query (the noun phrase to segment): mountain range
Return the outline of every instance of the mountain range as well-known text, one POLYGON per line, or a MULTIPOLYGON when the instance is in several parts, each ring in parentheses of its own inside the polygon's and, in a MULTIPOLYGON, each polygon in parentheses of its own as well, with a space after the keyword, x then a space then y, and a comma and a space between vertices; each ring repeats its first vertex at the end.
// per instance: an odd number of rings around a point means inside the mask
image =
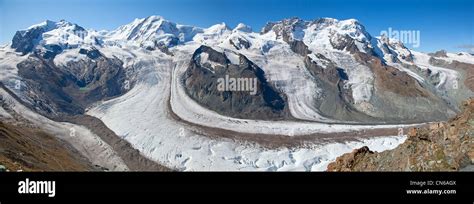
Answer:
POLYGON ((463 101, 474 95, 474 56, 468 53, 448 53, 444 51, 424 53, 411 50, 398 40, 369 34, 361 22, 354 19, 342 20, 323 18, 307 21, 295 17, 268 23, 258 32, 242 23, 231 29, 224 22, 207 28, 176 24, 157 15, 137 20, 111 31, 96 31, 62 20, 57 22, 47 21, 16 32, 10 44, 0 47, 1 116, 7 125, 30 125, 63 140, 91 163, 83 166, 96 166, 111 170, 321 170, 338 156, 362 145, 372 144, 378 151, 393 148, 406 139, 404 131, 413 126, 421 126, 430 122, 445 121, 462 111, 458 108, 463 101), (256 92, 246 91, 218 90, 220 79, 230 79, 244 83, 243 79, 255 79, 256 92))

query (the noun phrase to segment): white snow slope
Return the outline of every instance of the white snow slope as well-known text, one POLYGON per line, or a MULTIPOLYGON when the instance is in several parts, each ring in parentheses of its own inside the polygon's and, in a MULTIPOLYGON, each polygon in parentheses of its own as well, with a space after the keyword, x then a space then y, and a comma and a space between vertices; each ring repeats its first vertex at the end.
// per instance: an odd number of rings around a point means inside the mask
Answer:
MULTIPOLYGON (((254 171, 284 171, 288 170, 309 171, 323 171, 329 163, 342 154, 365 145, 376 151, 381 151, 395 147, 404 141, 405 136, 381 137, 343 143, 319 144, 312 144, 304 147, 290 148, 268 149, 256 144, 243 144, 224 139, 213 139, 193 133, 191 127, 184 126, 171 119, 166 109, 170 91, 171 73, 174 64, 169 58, 153 59, 150 54, 146 59, 137 60, 134 64, 141 64, 141 81, 131 90, 123 96, 104 102, 91 109, 86 113, 99 118, 118 135, 125 139, 146 156, 164 165, 183 171, 202 171, 206 170, 221 171, 233 171, 237 170, 254 171)), ((221 125, 221 127, 234 123, 231 121, 221 125)), ((193 123, 202 118, 192 118, 193 123)), ((172 100, 172 106, 180 103, 172 100)))
MULTIPOLYGON (((214 170, 233 171, 237 170, 260 171, 284 171, 288 170, 315 171, 325 170, 326 166, 338 156, 362 146, 368 146, 371 150, 380 151, 394 148, 405 140, 404 136, 377 137, 342 143, 328 143, 308 144, 299 147, 270 149, 250 142, 237 142, 226 139, 212 139, 194 132, 194 127, 180 123, 171 118, 168 108, 168 99, 174 113, 187 122, 194 124, 246 133, 261 134, 270 137, 275 134, 292 136, 316 133, 341 132, 348 134, 357 130, 379 128, 396 128, 402 125, 379 125, 327 124, 335 121, 321 116, 313 105, 315 100, 319 99, 321 91, 304 67, 303 57, 291 51, 290 46, 272 31, 262 34, 254 32, 243 24, 232 30, 223 23, 212 26, 206 29, 176 24, 156 15, 146 18, 138 19, 111 32, 87 30, 77 33, 77 25, 62 21, 57 23, 48 22, 38 25, 45 28, 40 45, 47 43, 66 45, 64 51, 55 60, 56 65, 79 60, 75 54, 77 48, 95 46, 108 57, 122 60, 127 71, 133 73, 134 87, 124 95, 110 100, 101 102, 90 108, 86 113, 100 119, 119 136, 125 139, 146 156, 164 165, 178 170, 193 171, 214 170), (226 53, 233 62, 237 64, 237 59, 233 52, 243 54, 264 70, 268 80, 287 95, 291 114, 296 118, 315 122, 271 121, 237 119, 220 115, 203 107, 186 95, 182 87, 177 81, 179 76, 185 71, 186 65, 195 49, 203 44, 226 53), (175 56, 171 57, 158 50, 150 51, 145 49, 161 44, 168 46, 175 56), (248 48, 243 48, 246 43, 240 44, 238 49, 230 43, 231 39, 233 43, 248 42, 248 48)), ((291 38, 303 41, 313 53, 323 54, 345 70, 349 77, 348 84, 352 87, 354 99, 358 105, 372 98, 374 77, 368 68, 357 63, 348 52, 336 50, 332 47, 330 40, 346 34, 357 41, 356 45, 363 53, 365 48, 381 46, 379 38, 372 42, 362 25, 353 19, 342 21, 334 19, 325 19, 323 24, 318 24, 295 30, 291 38)), ((29 117, 36 123, 44 126, 70 142, 97 163, 106 163, 108 169, 125 170, 123 163, 112 151, 110 147, 85 128, 65 123, 57 123, 47 120, 19 105, 15 105, 16 111, 29 117), (79 129, 80 136, 72 138, 67 137, 67 130, 72 127, 79 129)), ((0 48, 0 80, 9 87, 13 87, 17 76, 16 64, 28 55, 20 56, 7 47, 0 48)), ((430 68, 443 73, 441 86, 445 86, 458 77, 457 72, 430 66, 430 68)), ((423 68, 427 63, 424 55, 413 52, 415 62, 423 68)), ((450 58, 466 62, 474 61, 472 56, 447 54, 450 58)), ((406 55, 404 47, 393 47, 398 55, 406 55)), ((409 70, 403 69, 420 81, 424 80, 409 70)), ((11 117, 0 109, 0 117, 11 117)), ((378 50, 383 57, 388 54, 378 50)))
MULTIPOLYGON (((205 108, 200 105, 186 94, 184 89, 179 82, 177 84, 178 79, 174 79, 172 82, 171 95, 171 102, 173 111, 183 119, 187 121, 201 125, 247 133, 271 134, 287 135, 290 133, 293 135, 301 135, 315 133, 340 132, 349 132, 357 130, 381 128, 394 128, 403 127, 407 125, 362 125, 340 124, 333 124, 329 125, 325 123, 313 122, 272 121, 241 119, 233 118, 221 115, 215 112, 205 108)), ((190 55, 182 54, 174 59, 181 59, 176 62, 177 66, 173 73, 173 78, 180 76, 185 71, 191 56, 190 55)), ((186 53, 185 49, 194 50, 191 48, 183 48, 180 53, 186 53)), ((299 98, 295 98, 294 102, 299 101, 299 98)))

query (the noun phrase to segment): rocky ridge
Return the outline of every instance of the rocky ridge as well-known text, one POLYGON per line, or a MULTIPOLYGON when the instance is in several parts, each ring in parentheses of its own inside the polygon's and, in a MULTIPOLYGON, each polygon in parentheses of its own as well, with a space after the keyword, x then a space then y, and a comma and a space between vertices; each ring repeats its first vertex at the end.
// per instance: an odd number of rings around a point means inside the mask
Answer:
POLYGON ((471 98, 464 103, 461 108, 463 112, 446 122, 432 123, 428 127, 420 128, 413 128, 409 130, 407 140, 395 149, 382 152, 376 152, 372 151, 366 146, 345 154, 337 158, 336 161, 328 165, 327 171, 458 171, 474 164, 474 99, 471 98))

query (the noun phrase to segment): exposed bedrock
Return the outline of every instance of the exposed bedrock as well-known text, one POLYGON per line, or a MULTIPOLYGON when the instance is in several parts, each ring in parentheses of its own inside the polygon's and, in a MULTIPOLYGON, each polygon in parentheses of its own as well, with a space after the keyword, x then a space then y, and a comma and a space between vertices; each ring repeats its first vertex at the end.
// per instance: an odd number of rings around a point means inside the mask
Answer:
POLYGON ((71 61, 64 65, 55 65, 54 58, 46 59, 37 52, 18 64, 18 73, 23 79, 25 84, 22 88, 28 99, 31 107, 42 114, 49 116, 54 116, 62 114, 82 114, 87 106, 97 101, 118 96, 127 91, 133 85, 126 80, 126 74, 121 61, 114 58, 108 58, 102 55, 99 51, 94 49, 88 50, 81 49, 77 55, 86 55, 88 58, 75 61, 71 61))
POLYGON ((195 52, 187 70, 182 77, 187 94, 192 98, 207 108, 215 111, 224 115, 240 118, 263 119, 275 120, 289 118, 290 116, 285 96, 275 90, 265 77, 264 71, 243 55, 234 53, 223 53, 206 46, 200 46, 195 52), (238 60, 233 62, 225 55, 231 55, 238 60))

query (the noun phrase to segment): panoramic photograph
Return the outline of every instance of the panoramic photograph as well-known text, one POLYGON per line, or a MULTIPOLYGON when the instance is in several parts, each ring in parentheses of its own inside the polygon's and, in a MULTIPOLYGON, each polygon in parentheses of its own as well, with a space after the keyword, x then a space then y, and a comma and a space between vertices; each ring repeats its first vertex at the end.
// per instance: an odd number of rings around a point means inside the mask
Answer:
MULTIPOLYGON (((14 178, 14 186, 2 186, 15 197, 30 194, 45 197, 55 197, 55 182, 35 183, 33 177, 53 172, 88 177, 89 173, 118 172, 123 178, 136 172, 148 175, 185 175, 189 172, 223 172, 235 174, 239 172, 318 172, 307 176, 352 175, 338 172, 383 172, 387 175, 396 172, 439 172, 443 175, 468 176, 469 188, 473 188, 474 150, 474 2, 466 0, 428 0, 387 2, 367 0, 353 1, 306 0, 286 1, 214 0, 192 1, 73 0, 69 1, 43 0, 0 0, 0 175, 2 179, 14 178)), ((456 178, 439 180, 433 175, 427 183, 409 180, 410 175, 402 174, 408 184, 399 191, 408 196, 410 187, 422 189, 431 183, 434 187, 417 194, 439 194, 456 194, 456 178)))

